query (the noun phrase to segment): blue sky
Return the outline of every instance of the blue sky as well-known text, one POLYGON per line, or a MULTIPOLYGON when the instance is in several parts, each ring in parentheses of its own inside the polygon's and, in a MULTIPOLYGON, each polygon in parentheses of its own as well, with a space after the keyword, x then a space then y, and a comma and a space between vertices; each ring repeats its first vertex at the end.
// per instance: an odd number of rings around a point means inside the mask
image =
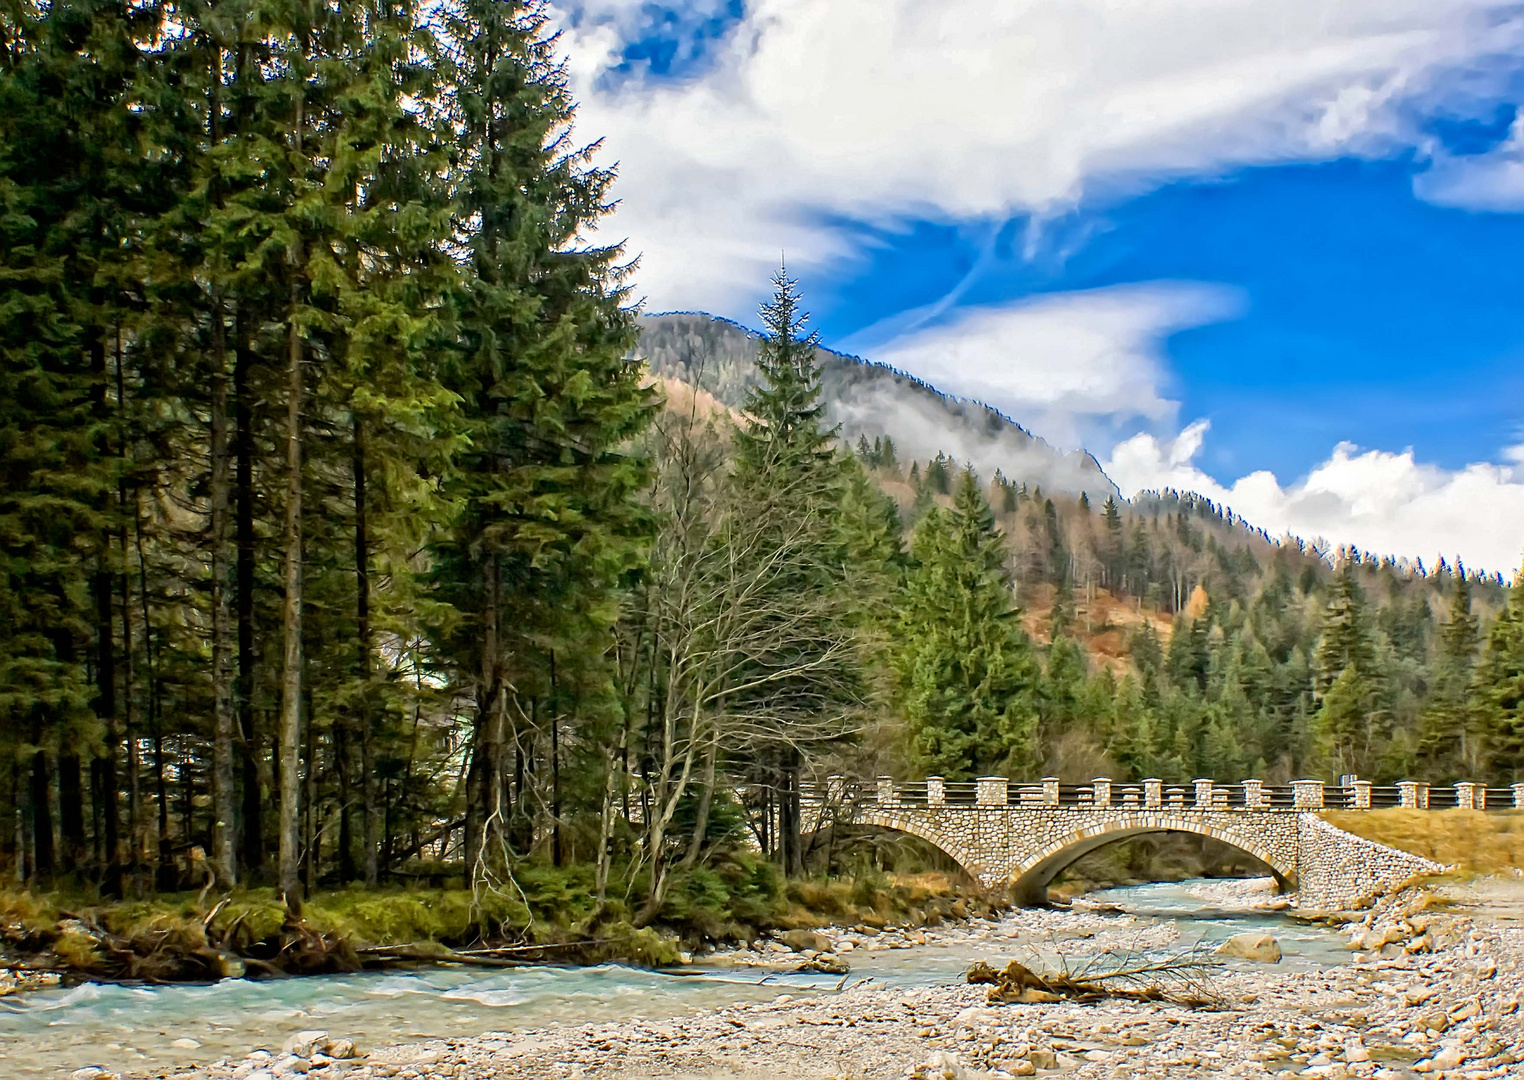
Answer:
POLYGON ((961 305, 997 304, 1019 297, 1155 281, 1210 281, 1241 293, 1241 313, 1170 336, 1164 344, 1172 370, 1168 388, 1185 415, 1215 418, 1205 461, 1210 471, 1266 468, 1296 476, 1309 471, 1340 439, 1366 446, 1421 448, 1423 457, 1449 469, 1486 459, 1524 436, 1524 216, 1431 206, 1412 195, 1413 161, 1406 159, 1252 168, 1211 182, 1181 181, 1115 205, 1082 207, 1049 228, 1054 235, 1033 252, 1022 250, 1030 219, 969 223, 914 222, 905 232, 873 235, 870 254, 850 277, 808 272, 804 278, 827 342, 853 344, 862 330, 903 310, 933 303, 964 283, 961 305), (1053 249, 1078 235, 1074 250, 1061 257, 1053 249))
POLYGON ((1487 0, 1031 0, 999 6, 971 0, 699 0, 674 6, 615 0, 559 0, 570 70, 582 107, 579 134, 606 138, 605 160, 619 162, 621 207, 604 229, 642 255, 636 282, 649 310, 704 309, 752 323, 770 269, 785 251, 827 343, 912 370, 947 390, 987 400, 1058 444, 1090 448, 1124 488, 1192 486, 1269 528, 1431 561, 1440 553, 1506 572, 1518 566, 1524 534, 1524 190, 1524 6, 1487 0))

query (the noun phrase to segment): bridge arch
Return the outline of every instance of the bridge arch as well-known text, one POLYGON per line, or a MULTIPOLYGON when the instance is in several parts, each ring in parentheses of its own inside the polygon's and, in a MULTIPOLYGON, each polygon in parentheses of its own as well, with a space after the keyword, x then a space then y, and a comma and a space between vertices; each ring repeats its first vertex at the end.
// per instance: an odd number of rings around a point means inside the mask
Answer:
POLYGON ((853 817, 856 824, 882 827, 916 836, 938 848, 987 888, 1008 887, 1015 902, 1028 905, 1046 902, 1047 887, 1061 871, 1095 849, 1136 836, 1179 832, 1212 837, 1267 864, 1283 892, 1295 890, 1298 882, 1296 820, 1290 815, 1230 812, 1105 811, 1102 817, 1066 809, 1043 811, 953 809, 868 806, 860 809, 853 817))
POLYGON ((1204 821, 1180 818, 1164 824, 1144 821, 1121 821, 1075 830, 1041 845, 1012 868, 1007 884, 1014 902, 1024 905, 1042 904, 1047 901, 1047 888, 1058 874, 1086 855, 1107 845, 1135 837, 1177 832, 1211 837, 1255 858, 1269 867, 1281 892, 1292 892, 1297 886, 1297 867, 1251 835, 1204 821))
POLYGON ((852 819, 854 824, 876 826, 918 837, 944 853, 977 880, 986 885, 992 868, 976 856, 969 846, 956 838, 935 819, 904 813, 884 814, 869 809, 857 813, 852 819))

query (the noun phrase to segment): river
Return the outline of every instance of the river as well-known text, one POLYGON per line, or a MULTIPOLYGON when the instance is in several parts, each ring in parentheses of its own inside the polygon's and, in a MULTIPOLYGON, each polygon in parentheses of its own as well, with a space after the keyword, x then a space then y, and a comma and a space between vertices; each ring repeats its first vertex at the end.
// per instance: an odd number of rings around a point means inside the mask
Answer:
MULTIPOLYGON (((230 980, 215 984, 136 987, 90 984, 0 1000, 0 1074, 10 1080, 54 1078, 91 1063, 134 1072, 241 1056, 260 1046, 277 1048, 289 1033, 308 1028, 324 1029, 368 1047, 439 1037, 514 1031, 564 1021, 586 1022, 678 1015, 735 1003, 829 992, 843 982, 840 977, 765 973, 697 964, 676 972, 654 972, 609 965, 589 968, 529 967, 492 971, 437 967, 268 981, 230 980)), ((1279 913, 1242 906, 1253 896, 1220 882, 1181 882, 1105 890, 1089 897, 1136 915, 1140 942, 1166 952, 1200 941, 1209 944, 1248 930, 1269 931, 1281 942, 1285 965, 1323 968, 1346 960, 1340 937, 1326 928, 1296 923, 1279 913)), ((1032 919, 1017 912, 991 927, 953 928, 933 934, 929 944, 906 949, 852 952, 849 981, 896 987, 954 983, 975 959, 998 964, 1062 948, 1060 941, 1027 932, 1032 919)))

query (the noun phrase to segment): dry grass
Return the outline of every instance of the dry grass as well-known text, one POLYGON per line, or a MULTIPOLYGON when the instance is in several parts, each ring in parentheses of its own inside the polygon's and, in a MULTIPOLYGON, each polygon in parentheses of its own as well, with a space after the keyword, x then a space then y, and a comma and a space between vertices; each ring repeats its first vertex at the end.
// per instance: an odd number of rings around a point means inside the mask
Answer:
POLYGON ((1370 811, 1328 811, 1321 816, 1334 826, 1367 839, 1442 863, 1455 865, 1462 871, 1486 875, 1524 867, 1524 811, 1507 811, 1381 809, 1370 811))

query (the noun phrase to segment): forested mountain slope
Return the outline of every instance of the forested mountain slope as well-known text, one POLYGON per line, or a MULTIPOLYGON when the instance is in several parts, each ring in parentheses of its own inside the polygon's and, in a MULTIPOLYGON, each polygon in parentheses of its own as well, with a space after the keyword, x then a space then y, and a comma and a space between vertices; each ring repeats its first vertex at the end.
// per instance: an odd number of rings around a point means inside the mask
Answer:
MULTIPOLYGON (((843 442, 891 438, 901 456, 929 458, 941 451, 990 475, 997 470, 1009 478, 1056 491, 1103 500, 1119 491, 1091 454, 1084 451, 1062 452, 987 405, 954 397, 893 368, 822 348, 817 353, 828 423, 840 425, 843 442)), ((666 313, 641 317, 638 354, 645 357, 653 374, 701 386, 731 408, 739 407, 748 388, 755 385, 759 336, 734 322, 701 313, 666 313)))
MULTIPOLYGON (((980 605, 949 623, 906 614, 884 626, 897 667, 913 762, 951 776, 1001 768, 1063 776, 1262 777, 1273 779, 1351 771, 1378 777, 1499 775, 1518 736, 1493 724, 1505 639, 1513 627, 1503 580, 1439 560, 1431 567, 1269 534, 1196 494, 1165 491, 1119 500, 1109 480, 1099 496, 1090 477, 1105 477, 1089 454, 1064 456, 991 409, 950 398, 888 368, 819 350, 821 400, 868 482, 892 512, 907 556, 906 611, 980 605), (1022 634, 966 639, 956 623, 998 620, 1001 578, 1019 613, 1022 634), (983 732, 966 728, 970 710, 1002 716, 983 732), (978 685, 963 698, 950 689, 966 676, 978 685), (1003 678, 1012 690, 989 692, 1003 678), (921 574, 928 593, 915 599, 921 574), (853 403, 875 402, 861 415, 853 403)), ((688 387, 700 385, 734 409, 756 383, 756 337, 737 325, 700 314, 644 318, 640 346, 673 401, 690 401, 688 387)), ((892 771, 902 760, 898 733, 882 766, 892 771)))

